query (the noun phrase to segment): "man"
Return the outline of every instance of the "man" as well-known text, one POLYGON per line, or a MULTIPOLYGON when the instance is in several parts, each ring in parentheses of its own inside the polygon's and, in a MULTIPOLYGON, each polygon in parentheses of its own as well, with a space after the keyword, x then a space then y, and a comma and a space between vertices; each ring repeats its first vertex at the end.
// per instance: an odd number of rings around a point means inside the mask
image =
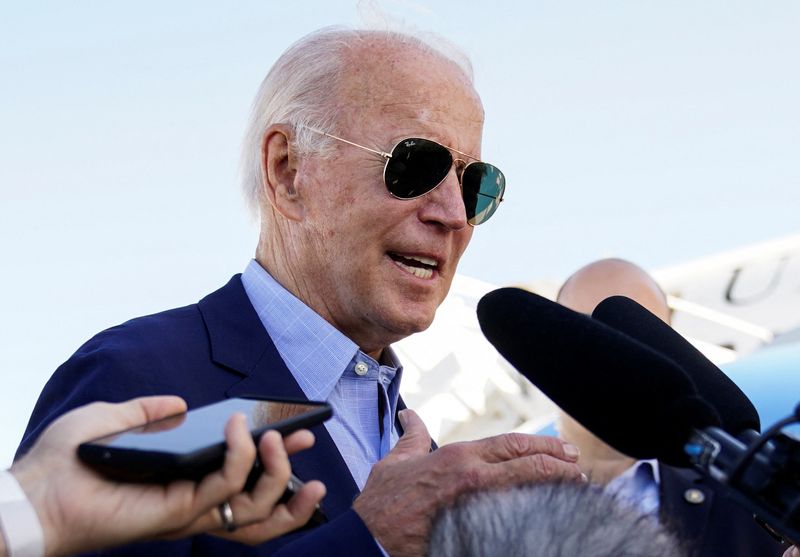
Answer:
POLYGON ((242 274, 195 305, 135 320, 96 335, 55 373, 37 403, 21 451, 58 413, 93 399, 115 400, 152 392, 179 393, 192 406, 231 396, 252 395, 330 400, 335 417, 314 430, 315 447, 292 458, 292 468, 300 479, 320 479, 328 489, 322 508, 332 520, 327 525, 253 549, 205 537, 181 544, 129 548, 126 554, 268 555, 280 548, 288 555, 419 555, 425 551, 432 515, 465 491, 537 481, 580 477, 575 448, 554 438, 510 435, 444 447, 429 455, 430 438, 414 412, 397 412, 405 406, 397 394, 402 370, 389 345, 429 326, 446 293, 475 226, 488 219, 503 197, 504 177, 495 167, 479 161, 484 113, 467 65, 412 36, 391 32, 327 29, 300 40, 283 54, 266 77, 256 97, 243 155, 245 190, 260 212, 261 225, 256 257, 242 274))
POLYGON ((269 432, 260 439, 258 450, 264 473, 250 493, 241 493, 256 456, 256 448, 242 415, 232 415, 225 430, 228 447, 223 467, 198 482, 174 482, 165 486, 132 484, 125 485, 104 479, 80 463, 75 449, 81 442, 185 411, 186 403, 176 396, 141 398, 118 404, 95 403, 69 412, 50 425, 27 455, 15 463, 10 471, 0 473, 0 555, 68 555, 81 551, 123 544, 137 539, 158 538, 173 539, 205 531, 252 543, 264 541, 300 527, 307 522, 325 490, 319 482, 308 482, 286 505, 276 504, 291 474, 287 455, 311 447, 314 436, 305 430, 297 431, 282 441, 277 432, 269 432), (223 530, 217 507, 230 504, 242 527, 233 532, 223 530))
MULTIPOLYGON (((693 470, 675 468, 656 461, 639 462, 609 446, 563 412, 559 419, 560 437, 580 447, 579 464, 592 481, 628 500, 642 511, 654 514, 686 540, 692 557, 709 556, 780 556, 783 548, 757 524, 749 513, 721 493, 715 492, 705 478, 693 470)), ((607 297, 621 295, 629 297, 669 324, 670 312, 665 295, 659 286, 644 270, 629 262, 618 259, 604 259, 586 265, 567 279, 558 294, 557 301, 570 309, 589 314, 607 297)))
POLYGON ((634 509, 592 485, 547 483, 505 490, 489 491, 466 496, 438 516, 432 532, 428 557, 473 557, 496 556, 555 557, 570 556, 593 557, 678 557, 685 554, 677 540, 656 521, 643 516, 634 509))

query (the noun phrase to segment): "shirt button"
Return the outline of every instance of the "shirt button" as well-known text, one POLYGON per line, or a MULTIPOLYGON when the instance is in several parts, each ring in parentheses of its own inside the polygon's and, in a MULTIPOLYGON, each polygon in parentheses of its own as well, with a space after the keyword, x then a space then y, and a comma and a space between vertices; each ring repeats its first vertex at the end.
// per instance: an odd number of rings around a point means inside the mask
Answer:
POLYGON ((360 376, 365 376, 368 372, 368 365, 363 362, 358 362, 355 367, 355 373, 360 376))
POLYGON ((694 504, 700 504, 704 502, 705 498, 704 494, 701 490, 694 488, 685 490, 684 497, 687 502, 694 504))

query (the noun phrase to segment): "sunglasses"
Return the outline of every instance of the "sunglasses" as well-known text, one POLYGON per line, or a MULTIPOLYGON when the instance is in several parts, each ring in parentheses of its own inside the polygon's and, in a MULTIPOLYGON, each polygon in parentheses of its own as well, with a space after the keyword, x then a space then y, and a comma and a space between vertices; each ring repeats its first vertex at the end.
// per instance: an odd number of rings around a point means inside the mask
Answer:
POLYGON ((378 155, 386 159, 383 175, 385 184, 390 194, 396 198, 408 200, 417 198, 432 191, 444 181, 452 166, 456 164, 456 174, 459 180, 466 210, 467 222, 474 227, 486 221, 494 214, 503 197, 505 188, 505 177, 499 169, 470 155, 424 138, 409 138, 401 140, 388 153, 370 148, 313 128, 307 127, 311 131, 378 155), (450 151, 472 160, 469 163, 462 159, 454 158, 450 151))

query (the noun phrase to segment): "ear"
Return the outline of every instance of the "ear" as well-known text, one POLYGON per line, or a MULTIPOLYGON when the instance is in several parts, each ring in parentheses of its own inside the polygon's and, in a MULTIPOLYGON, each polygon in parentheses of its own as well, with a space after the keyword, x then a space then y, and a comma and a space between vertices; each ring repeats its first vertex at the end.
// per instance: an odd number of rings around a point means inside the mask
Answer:
POLYGON ((263 138, 261 158, 264 194, 266 198, 276 211, 288 219, 297 221, 302 220, 305 208, 295 186, 295 181, 297 177, 296 166, 296 157, 291 142, 292 129, 287 126, 281 125, 273 125, 268 128, 263 138))

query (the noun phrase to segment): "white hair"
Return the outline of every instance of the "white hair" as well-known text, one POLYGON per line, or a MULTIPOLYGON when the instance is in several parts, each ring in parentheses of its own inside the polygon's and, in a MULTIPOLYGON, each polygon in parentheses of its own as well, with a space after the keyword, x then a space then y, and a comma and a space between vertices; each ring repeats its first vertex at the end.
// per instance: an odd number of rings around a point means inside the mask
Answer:
POLYGON ((481 557, 490 555, 540 557, 674 557, 685 554, 678 541, 653 517, 645 515, 597 487, 588 484, 544 483, 500 491, 482 492, 460 498, 454 507, 441 511, 434 523, 428 553, 428 557, 481 557))
POLYGON ((413 46, 424 52, 451 62, 461 69, 471 85, 473 80, 471 63, 466 55, 450 42, 434 34, 403 32, 391 30, 365 29, 361 30, 342 27, 328 27, 309 34, 291 45, 276 61, 259 87, 253 103, 243 145, 240 170, 243 193, 252 213, 257 216, 264 177, 261 163, 263 138, 268 127, 274 124, 290 125, 294 132, 294 146, 300 154, 317 153, 323 156, 329 154, 330 142, 326 137, 310 132, 309 127, 333 134, 337 117, 337 99, 342 79, 347 71, 347 53, 365 41, 376 38, 385 38, 400 44, 413 46))

